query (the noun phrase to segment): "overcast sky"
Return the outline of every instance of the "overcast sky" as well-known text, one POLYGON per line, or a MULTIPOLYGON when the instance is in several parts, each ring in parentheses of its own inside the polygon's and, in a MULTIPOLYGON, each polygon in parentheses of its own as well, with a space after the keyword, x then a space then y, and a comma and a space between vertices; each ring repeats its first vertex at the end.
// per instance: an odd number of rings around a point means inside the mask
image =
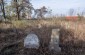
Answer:
POLYGON ((61 14, 66 13, 68 12, 68 9, 72 8, 76 10, 84 10, 85 6, 85 0, 38 0, 34 1, 36 0, 31 0, 31 2, 35 8, 39 8, 43 6, 49 7, 54 11, 52 12, 56 14, 57 13, 63 13, 61 14))

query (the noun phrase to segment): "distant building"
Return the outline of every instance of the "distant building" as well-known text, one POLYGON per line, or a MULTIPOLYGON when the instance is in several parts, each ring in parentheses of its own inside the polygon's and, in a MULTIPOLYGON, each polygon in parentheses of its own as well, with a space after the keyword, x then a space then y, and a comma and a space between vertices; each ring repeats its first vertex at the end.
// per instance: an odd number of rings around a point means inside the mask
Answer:
POLYGON ((68 20, 78 20, 79 17, 77 16, 66 16, 65 18, 68 20))

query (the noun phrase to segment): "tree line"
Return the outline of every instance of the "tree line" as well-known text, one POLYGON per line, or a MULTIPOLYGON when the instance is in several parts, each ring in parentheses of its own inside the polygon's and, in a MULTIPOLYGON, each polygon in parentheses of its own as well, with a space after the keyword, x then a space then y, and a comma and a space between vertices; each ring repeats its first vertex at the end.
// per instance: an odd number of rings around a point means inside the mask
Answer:
POLYGON ((35 17, 39 18, 43 18, 46 13, 51 13, 52 10, 47 11, 49 10, 44 6, 39 9, 35 9, 30 1, 31 0, 10 0, 10 2, 7 1, 9 0, 0 0, 0 16, 1 14, 4 18, 5 19, 9 17, 17 17, 18 21, 19 20, 22 18, 27 18, 27 19, 31 18, 33 10, 34 12, 33 18, 34 17, 35 19, 35 17))

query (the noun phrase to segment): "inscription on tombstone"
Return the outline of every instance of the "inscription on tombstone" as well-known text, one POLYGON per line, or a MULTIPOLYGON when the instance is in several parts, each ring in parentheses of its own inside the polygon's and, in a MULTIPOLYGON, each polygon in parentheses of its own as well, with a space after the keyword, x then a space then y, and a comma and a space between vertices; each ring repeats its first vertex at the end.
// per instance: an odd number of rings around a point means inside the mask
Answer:
POLYGON ((27 48, 33 48, 38 49, 39 47, 39 40, 37 35, 35 34, 28 34, 24 40, 24 47, 27 48))
POLYGON ((52 29, 51 39, 49 47, 49 49, 54 51, 59 52, 61 51, 61 48, 59 46, 59 29, 52 29))

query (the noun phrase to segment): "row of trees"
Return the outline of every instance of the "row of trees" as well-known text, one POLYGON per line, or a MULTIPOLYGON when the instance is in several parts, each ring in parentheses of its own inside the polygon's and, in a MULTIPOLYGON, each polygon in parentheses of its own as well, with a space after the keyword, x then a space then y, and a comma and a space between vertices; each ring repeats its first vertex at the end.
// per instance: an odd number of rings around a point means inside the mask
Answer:
MULTIPOLYGON (((13 14, 14 12, 17 17, 19 21, 20 17, 20 13, 22 9, 23 11, 24 7, 22 6, 28 6, 28 9, 32 8, 28 5, 32 5, 31 4, 29 0, 11 0, 11 3, 9 2, 7 2, 11 4, 8 4, 10 5, 6 4, 7 0, 0 0, 0 5, 1 9, 0 12, 1 10, 0 14, 3 13, 3 17, 6 18, 6 15, 12 15, 12 12, 13 14)), ((30 11, 31 11, 31 10, 30 9, 30 11)))
POLYGON ((76 12, 76 15, 80 16, 84 16, 85 14, 85 8, 83 11, 79 12, 79 10, 77 11, 74 9, 69 9, 69 12, 68 12, 70 16, 73 16, 76 12))
POLYGON ((81 10, 82 9, 76 9, 70 8, 72 9, 69 9, 65 12, 67 13, 62 14, 64 13, 59 13, 61 14, 57 13, 56 15, 53 16, 56 17, 61 17, 70 16, 74 16, 85 17, 85 8, 81 10))
POLYGON ((35 9, 33 8, 32 3, 30 3, 30 0, 10 0, 10 2, 8 2, 9 0, 0 0, 0 6, 1 8, 0 9, 1 12, 0 13, 0 15, 3 14, 4 19, 6 19, 7 17, 17 17, 18 20, 20 20, 21 19, 21 17, 27 18, 26 17, 29 18, 32 15, 32 11, 34 11, 34 15, 32 16, 43 17, 48 12, 48 13, 51 13, 52 10, 48 10, 45 6, 41 7, 40 9, 35 9), (27 16, 25 17, 25 16, 27 16))

